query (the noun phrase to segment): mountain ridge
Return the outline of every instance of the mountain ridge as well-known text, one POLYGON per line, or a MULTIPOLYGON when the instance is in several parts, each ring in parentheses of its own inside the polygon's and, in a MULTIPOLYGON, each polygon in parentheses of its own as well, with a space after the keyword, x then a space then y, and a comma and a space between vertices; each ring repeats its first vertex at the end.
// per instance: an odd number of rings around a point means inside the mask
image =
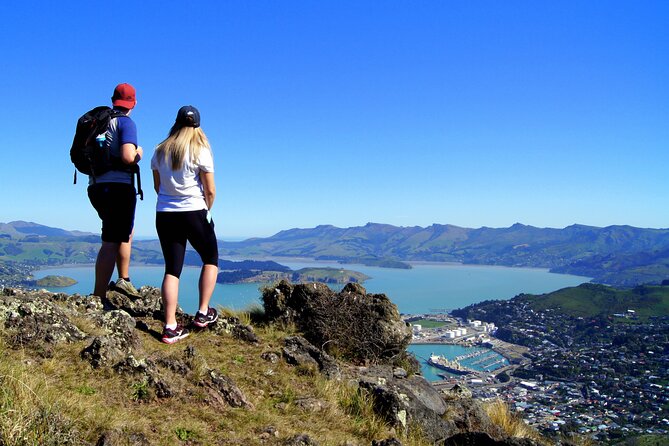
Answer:
MULTIPOLYGON (((466 228, 448 224, 433 224, 427 227, 413 226, 404 227, 370 222, 362 226, 342 228, 331 225, 321 225, 311 228, 294 228, 280 231, 270 237, 249 239, 235 242, 219 241, 220 254, 225 257, 255 259, 274 257, 294 258, 298 257, 381 266, 402 267, 404 262, 432 261, 437 262, 455 262, 465 264, 547 268, 553 272, 581 275, 592 278, 595 282, 628 287, 643 283, 660 283, 669 277, 669 229, 639 228, 628 225, 615 225, 600 227, 575 224, 562 228, 542 228, 516 223, 506 228, 466 228)), ((39 257, 39 264, 79 263, 93 260, 99 240, 92 234, 61 230, 27 222, 0 223, 0 260, 24 260, 39 257)), ((133 244, 133 259, 150 263, 160 262, 162 257, 156 240, 136 240, 133 244)))
POLYGON ((234 256, 294 256, 353 263, 371 258, 395 260, 404 262, 421 261, 454 262, 470 264, 547 268, 554 272, 575 274, 591 277, 597 282, 621 286, 633 286, 639 283, 659 283, 669 276, 669 229, 639 228, 628 225, 615 225, 600 227, 576 224, 561 228, 542 228, 516 223, 507 228, 466 228, 453 225, 434 224, 427 227, 413 226, 405 227, 374 223, 368 223, 363 226, 340 228, 330 225, 321 225, 314 228, 297 228, 280 232, 270 237, 222 243, 223 254, 234 256))

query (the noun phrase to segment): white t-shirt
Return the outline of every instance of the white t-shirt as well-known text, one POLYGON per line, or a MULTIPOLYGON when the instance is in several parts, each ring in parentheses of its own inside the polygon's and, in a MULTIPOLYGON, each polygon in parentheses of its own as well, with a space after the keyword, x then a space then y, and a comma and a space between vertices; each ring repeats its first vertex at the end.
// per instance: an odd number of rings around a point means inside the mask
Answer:
POLYGON ((182 169, 175 171, 171 169, 169 161, 165 161, 164 156, 154 152, 151 162, 151 169, 158 172, 160 176, 160 184, 156 209, 159 212, 195 211, 207 209, 204 197, 204 190, 200 178, 200 172, 214 172, 213 158, 211 150, 207 148, 202 148, 199 155, 195 162, 191 162, 190 153, 186 153, 182 169))

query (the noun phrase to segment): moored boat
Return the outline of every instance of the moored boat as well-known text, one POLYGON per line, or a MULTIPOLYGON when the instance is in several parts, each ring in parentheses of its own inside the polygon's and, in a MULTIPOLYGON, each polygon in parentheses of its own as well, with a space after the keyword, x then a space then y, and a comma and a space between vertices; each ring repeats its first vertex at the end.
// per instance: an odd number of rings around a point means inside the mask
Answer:
POLYGON ((432 366, 446 371, 453 374, 460 375, 466 375, 472 372, 472 371, 464 367, 456 360, 450 360, 446 358, 442 355, 436 355, 432 353, 428 359, 427 363, 432 366))

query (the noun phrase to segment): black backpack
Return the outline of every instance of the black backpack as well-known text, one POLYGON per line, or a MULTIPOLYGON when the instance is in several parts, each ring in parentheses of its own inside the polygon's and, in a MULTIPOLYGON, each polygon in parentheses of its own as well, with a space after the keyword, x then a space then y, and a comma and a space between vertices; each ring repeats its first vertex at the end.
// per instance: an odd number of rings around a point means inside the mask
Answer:
POLYGON ((105 136, 112 118, 127 116, 122 112, 106 106, 99 106, 87 112, 78 119, 75 134, 70 152, 70 158, 76 169, 74 173, 74 184, 76 184, 77 176, 77 171, 92 176, 95 183, 96 177, 113 170, 136 173, 137 177, 138 194, 143 200, 143 193, 141 189, 141 181, 139 171, 139 166, 135 164, 131 165, 126 164, 118 157, 112 156, 110 145, 105 136))

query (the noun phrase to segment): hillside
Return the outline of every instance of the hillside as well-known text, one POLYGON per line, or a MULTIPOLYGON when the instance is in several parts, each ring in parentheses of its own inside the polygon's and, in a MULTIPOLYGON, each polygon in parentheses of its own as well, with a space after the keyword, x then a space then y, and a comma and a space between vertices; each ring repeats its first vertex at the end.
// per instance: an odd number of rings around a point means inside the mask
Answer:
MULTIPOLYGON (((222 309, 219 319, 205 330, 198 330, 175 346, 160 343, 161 314, 159 289, 144 287, 131 299, 112 290, 103 298, 3 288, 0 294, 0 442, 3 446, 34 445, 266 445, 289 446, 346 445, 369 446, 425 446, 433 444, 470 444, 476 439, 501 446, 552 444, 500 404, 489 405, 458 393, 440 393, 414 371, 405 351, 411 333, 392 303, 383 295, 368 295, 358 284, 337 295, 321 284, 297 285, 281 284, 281 294, 270 304, 274 317, 260 311, 233 314, 222 309), (356 363, 335 355, 341 346, 365 344, 370 349, 355 349, 356 363), (350 324, 337 332, 339 317, 346 316, 350 324), (315 336, 327 336, 328 341, 314 343, 315 336), (296 318, 280 323, 274 316, 296 318), (295 332, 295 326, 309 329, 295 332)), ((180 311, 179 320, 188 325, 192 317, 180 311)))
POLYGON ((658 317, 669 316, 669 286, 640 286, 630 289, 619 289, 597 284, 583 284, 576 287, 565 288, 557 291, 541 295, 519 295, 517 300, 527 302, 534 311, 542 311, 548 309, 558 309, 562 312, 573 317, 582 317, 586 318, 599 317, 605 317, 617 314, 627 314, 628 310, 633 310, 636 318, 645 320, 651 317, 658 317))
MULTIPOLYGON (((624 314, 628 320, 647 320, 651 317, 669 317, 669 286, 653 286, 643 285, 628 289, 621 289, 599 284, 586 283, 573 287, 569 287, 541 295, 521 294, 510 300, 511 304, 525 306, 535 312, 554 311, 560 314, 574 318, 590 318, 605 319, 624 314)), ((487 301, 454 311, 456 315, 467 318, 474 317, 473 311, 483 311, 491 321, 508 323, 508 310, 505 302, 487 301)), ((482 316, 476 313, 477 318, 482 316)))

